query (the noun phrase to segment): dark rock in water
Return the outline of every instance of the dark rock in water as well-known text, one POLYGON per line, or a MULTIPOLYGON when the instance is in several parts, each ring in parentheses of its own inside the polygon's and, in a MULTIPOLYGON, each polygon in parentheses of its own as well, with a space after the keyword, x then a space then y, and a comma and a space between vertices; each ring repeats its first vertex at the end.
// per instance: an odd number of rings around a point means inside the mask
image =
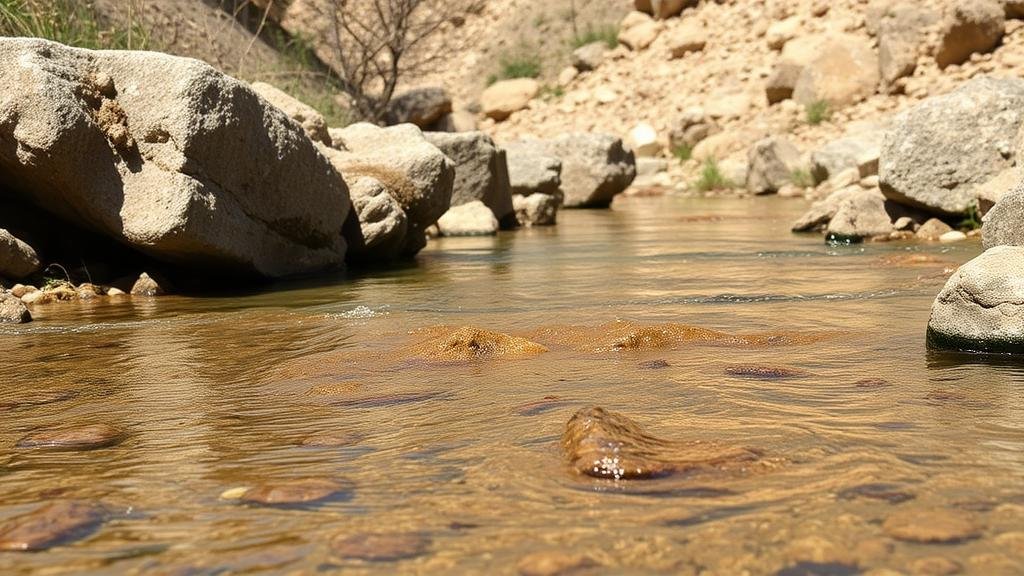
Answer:
POLYGON ((954 543, 980 537, 983 530, 971 514, 931 508, 902 509, 888 517, 883 524, 882 528, 886 535, 901 541, 921 543, 954 543))
POLYGON ((531 554, 522 558, 517 565, 518 573, 523 576, 561 576, 600 566, 595 560, 585 555, 553 550, 531 554))
POLYGON ((869 378, 860 380, 854 383, 854 386, 858 388, 870 389, 887 387, 892 385, 889 381, 879 378, 869 378))
POLYGON ((901 490, 899 485, 883 483, 868 483, 841 490, 837 495, 840 499, 850 500, 858 498, 865 498, 885 501, 891 504, 897 504, 911 500, 916 497, 914 494, 901 490))
POLYGON ((518 406, 514 409, 514 413, 520 416, 532 416, 540 414, 544 412, 569 405, 571 401, 555 396, 546 396, 541 400, 528 403, 518 406))
POLYGON ((335 406, 353 408, 371 408, 396 406, 411 403, 421 402, 445 397, 446 395, 441 392, 413 392, 411 393, 399 393, 368 397, 347 399, 332 401, 331 405, 335 406))
POLYGON ((666 360, 660 359, 655 360, 647 361, 639 363, 639 368, 644 369, 662 369, 667 368, 671 366, 666 360))
POLYGON ((833 562, 824 563, 812 562, 800 562, 776 572, 776 576, 856 576, 862 573, 860 569, 856 566, 833 562))
POLYGON ((413 533, 363 533, 354 535, 340 535, 334 538, 330 544, 331 550, 340 557, 376 562, 386 562, 412 558, 425 554, 429 549, 432 542, 430 538, 421 534, 413 533))
POLYGON ((289 506, 315 504, 340 496, 352 488, 350 483, 338 480, 319 478, 309 478, 268 482, 246 490, 239 500, 243 502, 271 506, 289 506))
POLYGON ((106 521, 108 515, 104 507, 92 503, 77 501, 58 501, 43 506, 29 513, 13 518, 0 526, 0 550, 13 551, 39 551, 88 536, 106 521))
POLYGON ((812 374, 802 370, 791 368, 775 366, 744 365, 726 367, 725 373, 732 376, 765 380, 803 378, 811 376, 812 374))
POLYGON ((362 436, 358 434, 349 432, 322 432, 302 438, 299 443, 300 446, 315 448, 324 447, 343 447, 355 445, 362 441, 362 436))
POLYGON ((666 441, 647 434, 638 423, 625 416, 596 407, 580 409, 569 421, 561 440, 561 447, 572 469, 579 474, 597 478, 620 479, 650 479, 693 471, 747 466, 760 459, 761 454, 755 450, 702 441, 666 441))
POLYGON ((30 434, 22 439, 17 444, 17 448, 31 448, 77 450, 88 450, 108 447, 120 444, 127 436, 125 432, 112 426, 104 424, 94 424, 70 428, 44 430, 30 434))
POLYGON ((0 411, 13 410, 49 404, 64 401, 76 397, 78 393, 74 391, 34 391, 29 393, 24 397, 0 402, 0 411))

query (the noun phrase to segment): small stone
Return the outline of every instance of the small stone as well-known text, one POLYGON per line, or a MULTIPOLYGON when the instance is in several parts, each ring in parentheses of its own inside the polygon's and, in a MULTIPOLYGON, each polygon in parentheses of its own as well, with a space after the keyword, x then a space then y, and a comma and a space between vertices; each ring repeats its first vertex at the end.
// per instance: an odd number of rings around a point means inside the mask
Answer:
POLYGON ((364 533, 353 535, 339 535, 330 542, 331 551, 344 558, 357 559, 372 562, 389 562, 412 558, 425 554, 429 549, 432 543, 431 539, 421 534, 415 533, 364 533))
POLYGON ((11 551, 35 551, 44 550, 57 545, 86 537, 97 529, 105 522, 107 515, 103 507, 96 504, 77 501, 58 501, 43 506, 27 514, 15 517, 0 526, 0 550, 11 551))
POLYGON ((1003 533, 995 537, 994 541, 997 546, 1016 555, 1024 556, 1024 531, 1016 531, 1003 533))
POLYGON ((930 576, 947 576, 957 574, 962 572, 963 566, 956 561, 940 556, 931 556, 914 560, 910 565, 910 572, 915 575, 930 576))
POLYGON ((122 430, 106 424, 93 424, 68 428, 44 430, 27 435, 16 444, 17 448, 71 450, 89 450, 110 447, 119 444, 127 437, 122 430))
POLYGON ((146 272, 143 272, 134 284, 131 290, 131 295, 136 296, 144 296, 148 297, 159 296, 165 294, 164 288, 146 272))
POLYGON ((798 378, 804 378, 812 375, 808 372, 792 368, 776 366, 742 365, 738 366, 730 366, 725 369, 726 374, 733 376, 766 380, 798 378))
POLYGON ((917 508, 901 510, 888 517, 883 524, 883 531, 891 537, 904 541, 922 543, 953 543, 975 538, 981 535, 981 527, 971 516, 940 509, 931 510, 917 508))
POLYGON ((931 218, 926 222, 917 230, 916 235, 919 239, 928 240, 938 240, 946 233, 953 231, 952 227, 937 218, 931 218))
POLYGON ((522 558, 517 565, 518 573, 523 576, 562 576, 578 571, 599 566, 595 560, 585 555, 552 550, 530 554, 522 558))
POLYGON ((109 287, 105 289, 105 292, 108 297, 121 296, 127 295, 124 291, 116 287, 109 287))
POLYGON ((942 243, 954 243, 963 241, 967 239, 967 235, 965 233, 958 231, 952 231, 944 234, 939 237, 939 241, 942 243))
POLYGON ((32 322, 32 317, 24 302, 13 295, 0 293, 0 324, 17 324, 32 322))
POLYGON ((264 483, 247 490, 239 499, 243 502, 271 506, 290 506, 315 504, 338 496, 342 493, 351 489, 351 484, 342 481, 320 478, 307 478, 264 483))
POLYGON ((220 499, 231 500, 238 500, 242 499, 250 488, 248 487, 237 487, 226 490, 220 494, 220 499))
POLYGON ((27 286, 19 283, 14 285, 10 290, 10 294, 18 298, 21 298, 27 294, 32 292, 36 292, 38 290, 33 286, 27 286))

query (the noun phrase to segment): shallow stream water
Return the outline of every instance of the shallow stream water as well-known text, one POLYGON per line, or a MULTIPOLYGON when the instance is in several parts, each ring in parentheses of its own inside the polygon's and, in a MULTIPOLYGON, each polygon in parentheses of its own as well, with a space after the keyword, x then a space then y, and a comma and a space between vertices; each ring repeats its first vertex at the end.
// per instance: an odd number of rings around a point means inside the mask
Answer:
POLYGON ((923 340, 931 303, 950 271, 982 250, 977 240, 955 245, 896 243, 827 247, 818 235, 791 235, 787 229, 807 204, 779 199, 644 199, 619 200, 611 211, 564 211, 556 228, 434 241, 411 266, 315 283, 289 283, 241 296, 183 297, 57 304, 37 309, 32 324, 0 328, 0 524, 60 499, 100 503, 110 512, 105 523, 81 537, 41 552, 0 552, 2 574, 426 573, 514 573, 537 568, 540 553, 599 574, 799 574, 914 573, 945 566, 976 574, 1024 574, 1024 362, 997 357, 929 353, 923 340), (657 437, 715 441, 756 448, 774 463, 771 469, 660 480, 599 481, 570 472, 558 441, 574 411, 596 405, 631 417, 657 437), (472 326, 526 337, 550 349, 535 356, 436 363, 409 356, 408 347, 438 326, 472 326), (344 479, 346 489, 328 501, 297 507, 267 507, 221 496, 233 489, 296 478, 344 479), (625 328, 692 325, 735 335, 759 335, 761 344, 680 343, 629 350, 609 345, 625 328), (894 513, 937 510, 977 525, 976 532, 945 545, 895 538, 884 524, 894 513), (19 439, 39 429, 105 423, 126 432, 120 444, 85 452, 18 448, 19 439), (344 555, 331 542, 369 532, 399 533, 417 540, 407 559, 376 561, 344 555), (731 366, 799 369, 801 378, 753 378, 732 374, 731 366), (305 439, 325 432, 350 438, 344 446, 313 447, 305 439))

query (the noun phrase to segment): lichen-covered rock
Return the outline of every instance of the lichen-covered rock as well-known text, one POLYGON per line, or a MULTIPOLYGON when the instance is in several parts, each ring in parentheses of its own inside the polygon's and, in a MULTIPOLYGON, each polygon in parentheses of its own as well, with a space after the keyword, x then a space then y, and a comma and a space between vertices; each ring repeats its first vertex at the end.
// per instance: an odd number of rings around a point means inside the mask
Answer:
POLYGON ((375 177, 398 202, 407 217, 407 232, 401 251, 404 256, 414 255, 426 245, 425 231, 449 209, 455 176, 455 169, 451 160, 435 146, 428 142, 419 128, 410 124, 382 128, 368 123, 357 123, 342 129, 330 129, 334 147, 341 153, 329 153, 332 164, 346 178, 349 174, 375 177))
POLYGON ((1001 78, 981 77, 973 79, 949 94, 930 98, 898 115, 884 138, 879 165, 880 186, 885 196, 898 202, 923 209, 941 216, 965 213, 975 201, 974 188, 1013 165, 1017 156, 1016 142, 1024 117, 1024 80, 1017 78, 1001 78))
POLYGON ((1011 191, 1004 193, 998 201, 984 216, 982 230, 983 244, 986 249, 1001 245, 1024 246, 1024 182, 1020 182, 1011 191))
POLYGON ((451 207, 437 222, 437 226, 442 236, 484 236, 496 234, 499 228, 499 223, 490 209, 478 199, 471 202, 451 207))
POLYGON ((340 231, 350 203, 345 185, 298 125, 247 86, 198 61, 153 52, 87 51, 37 39, 1 38, 0 47, 0 155, 0 175, 9 191, 71 222, 93 229, 155 258, 178 265, 219 273, 243 272, 275 277, 333 268, 343 264, 345 248, 340 231))
POLYGON ((746 187, 752 194, 764 194, 777 192, 784 185, 792 181, 792 174, 801 168, 801 153, 790 141, 780 137, 772 137, 760 141, 753 145, 748 154, 748 161, 749 167, 746 180, 746 187))
POLYGON ((412 89, 394 97, 388 104, 387 119, 389 124, 413 123, 422 129, 427 129, 435 125, 447 115, 452 112, 452 100, 443 87, 432 86, 412 89))
POLYGON ((1004 35, 1005 17, 1005 10, 1000 0, 953 0, 947 9, 942 25, 940 44, 935 60, 941 68, 967 61, 973 53, 990 51, 998 45, 1004 35))
POLYGON ((4 229, 0 229, 0 276, 17 280, 25 278, 39 271, 42 265, 36 252, 31 246, 4 229))
POLYGON ((608 207, 614 198, 631 184, 636 175, 635 158, 632 152, 625 148, 621 139, 610 135, 594 133, 577 132, 565 134, 553 140, 544 141, 547 154, 558 158, 562 161, 561 188, 564 195, 564 206, 574 208, 593 207, 597 208, 608 207))
POLYGON ((555 196, 559 194, 561 182, 562 163, 560 159, 548 154, 544 143, 536 140, 524 140, 510 143, 504 147, 506 154, 511 192, 514 195, 528 196, 537 193, 555 196))
POLYGON ((327 145, 331 144, 327 123, 323 116, 317 110, 293 97, 285 92, 270 84, 262 82, 255 82, 250 85, 254 91, 274 106, 299 123, 307 135, 313 140, 327 145))
POLYGON ((560 199, 552 195, 541 193, 535 193, 528 196, 517 195, 513 196, 513 203, 517 218, 523 226, 548 226, 556 224, 558 209, 560 205, 560 199))
POLYGON ((1024 246, 995 246, 962 266, 948 281, 934 302, 928 327, 928 343, 932 347, 975 351, 1024 353, 1024 246))
POLYGON ((507 160, 505 151, 497 147, 491 137, 481 132, 448 133, 428 132, 424 134, 427 140, 437 147, 451 159, 455 166, 455 178, 451 200, 452 207, 478 200, 488 207, 503 228, 514 228, 516 224, 512 203, 507 160))

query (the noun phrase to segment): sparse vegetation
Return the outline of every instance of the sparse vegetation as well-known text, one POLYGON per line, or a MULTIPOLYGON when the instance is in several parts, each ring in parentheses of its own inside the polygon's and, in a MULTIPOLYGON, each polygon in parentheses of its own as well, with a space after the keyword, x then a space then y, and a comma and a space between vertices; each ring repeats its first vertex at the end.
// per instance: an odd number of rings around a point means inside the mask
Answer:
POLYGON ((790 174, 790 180, 796 187, 808 188, 814 186, 814 181, 812 175, 807 170, 799 169, 795 169, 790 174))
POLYGON ((680 144, 672 149, 673 156, 677 158, 681 162, 686 162, 692 158, 692 147, 687 144, 680 144))
POLYGON ((831 118, 831 109, 829 103, 825 100, 819 100, 806 105, 806 119, 809 125, 818 125, 831 118))
POLYGON ((733 188, 734 184, 727 179, 720 169, 716 160, 712 159, 705 160, 700 177, 693 186, 698 190, 703 192, 733 188))
POLYGON ((288 64, 278 70, 254 74, 252 79, 268 81, 294 97, 318 110, 332 127, 343 127, 355 121, 352 111, 339 99, 344 92, 344 86, 336 77, 323 68, 315 54, 310 43, 301 37, 288 35, 276 30, 267 30, 267 40, 284 58, 288 64))
POLYGON ((981 229, 983 222, 978 206, 975 204, 971 204, 968 208, 965 217, 957 226, 959 229, 968 231, 981 229))
POLYGON ((554 99, 561 98, 566 93, 563 87, 556 85, 544 84, 540 90, 540 97, 547 99, 554 99))
POLYGON ((499 72, 494 76, 495 81, 500 80, 520 78, 536 78, 540 76, 542 69, 542 64, 540 56, 534 52, 525 49, 521 49, 512 54, 504 56, 499 60, 499 72))
MULTIPOLYGON (((150 47, 150 37, 142 25, 133 18, 127 23, 114 23, 102 22, 92 2, 80 0, 0 0, 0 35, 7 36, 36 37, 52 40, 73 46, 92 49, 144 49, 150 47)), ((131 8, 138 10, 137 0, 125 0, 131 8)))
POLYGON ((615 48, 618 44, 618 26, 613 24, 605 24, 597 26, 589 26, 581 33, 574 35, 572 42, 573 49, 596 42, 602 42, 610 49, 615 48))

